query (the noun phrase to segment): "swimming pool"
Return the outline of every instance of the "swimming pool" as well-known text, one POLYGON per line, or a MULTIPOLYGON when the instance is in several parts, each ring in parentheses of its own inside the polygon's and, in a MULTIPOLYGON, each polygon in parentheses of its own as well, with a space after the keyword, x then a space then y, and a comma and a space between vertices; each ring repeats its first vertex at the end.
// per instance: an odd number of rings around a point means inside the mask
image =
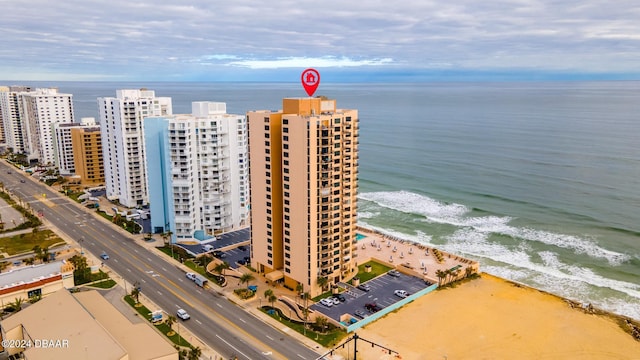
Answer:
POLYGON ((366 238, 366 236, 362 234, 358 233, 356 233, 356 241, 358 241, 362 239, 366 238))

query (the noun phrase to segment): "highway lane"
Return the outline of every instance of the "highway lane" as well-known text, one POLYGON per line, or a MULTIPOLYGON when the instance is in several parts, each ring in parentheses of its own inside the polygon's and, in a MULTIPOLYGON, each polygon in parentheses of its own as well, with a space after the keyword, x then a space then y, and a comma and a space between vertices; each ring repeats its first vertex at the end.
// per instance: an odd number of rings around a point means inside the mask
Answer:
POLYGON ((111 269, 130 283, 139 282, 142 288, 142 294, 150 299, 168 313, 173 314, 180 307, 191 313, 192 319, 179 325, 185 326, 208 345, 226 357, 234 355, 241 359, 315 359, 319 355, 284 333, 262 322, 221 296, 199 288, 192 282, 187 280, 183 271, 161 259, 162 254, 150 252, 127 236, 83 210, 79 209, 66 198, 51 191, 48 187, 29 181, 21 184, 14 179, 5 179, 6 170, 2 168, 3 173, 0 178, 10 190, 27 200, 36 211, 42 211, 46 219, 73 239, 82 243, 83 248, 97 256, 106 251, 111 257, 106 262, 111 269))

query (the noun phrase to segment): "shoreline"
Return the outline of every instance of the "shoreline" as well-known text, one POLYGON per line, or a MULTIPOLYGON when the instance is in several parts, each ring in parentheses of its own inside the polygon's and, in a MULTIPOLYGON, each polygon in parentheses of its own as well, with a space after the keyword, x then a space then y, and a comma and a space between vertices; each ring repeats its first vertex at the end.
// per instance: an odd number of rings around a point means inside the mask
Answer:
MULTIPOLYGON (((640 341, 636 340, 625 327, 625 318, 616 314, 597 310, 591 313, 580 308, 573 307, 562 297, 483 272, 479 278, 459 283, 455 287, 435 291, 412 302, 400 309, 357 331, 358 336, 399 352, 402 359, 504 359, 508 358, 529 359, 640 359, 640 341)), ((357 347, 362 358, 388 360, 397 358, 366 345, 357 347)), ((344 350, 339 354, 345 356, 353 348, 344 350)))
MULTIPOLYGON (((519 282, 515 280, 504 278, 494 274, 483 272, 480 268, 480 263, 476 260, 470 260, 475 263, 476 263, 481 274, 487 274, 504 280, 511 283, 536 290, 562 299, 571 305, 578 308, 585 307, 591 307, 595 311, 601 313, 606 313, 619 318, 628 320, 634 323, 638 326, 640 326, 640 319, 636 319, 626 315, 621 314, 595 306, 591 303, 582 301, 582 299, 575 299, 571 298, 545 290, 537 288, 527 284, 519 282)), ((375 236, 381 237, 385 239, 389 238, 400 242, 413 244, 417 246, 420 245, 437 249, 437 247, 433 245, 429 245, 412 240, 403 238, 398 238, 397 236, 386 234, 384 232, 374 228, 370 228, 361 225, 357 225, 357 231, 369 234, 375 236)), ((460 257, 463 256, 453 254, 460 257)))

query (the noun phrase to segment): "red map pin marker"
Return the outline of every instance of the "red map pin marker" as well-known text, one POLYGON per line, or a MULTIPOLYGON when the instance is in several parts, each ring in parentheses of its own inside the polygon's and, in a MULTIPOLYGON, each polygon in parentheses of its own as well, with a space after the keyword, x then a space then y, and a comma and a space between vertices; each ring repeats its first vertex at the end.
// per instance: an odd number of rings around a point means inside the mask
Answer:
POLYGON ((308 96, 312 96, 315 92, 319 85, 320 81, 320 75, 318 71, 312 68, 308 68, 302 72, 301 79, 302 84, 308 96))

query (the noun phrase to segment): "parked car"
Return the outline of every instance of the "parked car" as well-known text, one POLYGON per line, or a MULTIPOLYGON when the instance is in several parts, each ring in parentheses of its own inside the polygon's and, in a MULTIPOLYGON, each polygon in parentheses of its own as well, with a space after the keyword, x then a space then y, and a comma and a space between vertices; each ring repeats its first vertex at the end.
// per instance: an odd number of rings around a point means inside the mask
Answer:
POLYGON ((226 257, 226 254, 224 252, 217 250, 213 252, 213 256, 217 258, 219 258, 221 259, 226 257))
POLYGON ((380 310, 380 307, 375 303, 368 303, 364 305, 365 309, 372 313, 376 312, 380 310))
POLYGON ((409 294, 404 290, 395 290, 394 293, 397 296, 402 298, 406 298, 409 294))
POLYGON ((246 246, 242 245, 238 247, 239 250, 244 251, 247 249, 246 246))
POLYGON ((332 295, 341 302, 345 302, 346 300, 345 296, 343 294, 339 294, 340 293, 332 295))
POLYGON ((330 297, 332 298, 327 298, 335 305, 340 305, 341 303, 339 299, 335 297, 330 297))
POLYGON ((241 259, 236 262, 241 265, 246 265, 247 263, 247 261, 243 259, 241 259))
POLYGON ((190 280, 195 281, 196 277, 195 273, 192 273, 188 272, 187 274, 186 272, 186 277, 190 280))
POLYGON ((103 252, 100 256, 103 260, 107 260, 109 259, 109 255, 105 252, 103 252))
POLYGON ((363 291, 368 292, 372 289, 371 288, 368 284, 361 284, 357 286, 357 288, 363 291))
POLYGON ((401 273, 399 271, 395 270, 391 270, 387 273, 391 276, 394 277, 399 277, 401 273))
POLYGON ((20 180, 21 183, 25 183, 25 180, 23 179, 20 180))
POLYGON ((328 298, 324 298, 320 300, 320 303, 328 307, 332 307, 334 303, 333 302, 333 301, 328 298))
POLYGON ((190 315, 183 309, 178 309, 177 312, 177 317, 178 317, 183 320, 187 320, 190 319, 190 315))
POLYGON ((365 318, 367 316, 364 311, 360 310, 355 310, 354 314, 356 314, 354 315, 361 318, 365 318))

